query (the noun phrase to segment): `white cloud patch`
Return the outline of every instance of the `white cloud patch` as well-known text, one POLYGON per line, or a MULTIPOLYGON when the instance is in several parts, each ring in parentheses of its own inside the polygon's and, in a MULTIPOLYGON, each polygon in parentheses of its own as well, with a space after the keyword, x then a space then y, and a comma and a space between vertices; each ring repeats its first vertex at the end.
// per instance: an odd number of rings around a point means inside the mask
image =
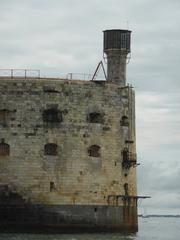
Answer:
POLYGON ((180 95, 179 93, 168 93, 168 94, 160 92, 153 92, 155 93, 147 92, 142 92, 137 95, 137 132, 138 140, 140 147, 156 147, 159 145, 171 145, 175 144, 175 145, 180 143, 180 95))
POLYGON ((164 93, 160 92, 139 92, 137 95, 137 144, 139 160, 142 164, 138 170, 139 194, 151 195, 152 198, 143 202, 141 206, 141 212, 143 207, 147 209, 152 213, 156 213, 156 211, 162 212, 173 213, 180 212, 180 165, 179 161, 180 151, 180 107, 180 96, 179 92, 164 93))

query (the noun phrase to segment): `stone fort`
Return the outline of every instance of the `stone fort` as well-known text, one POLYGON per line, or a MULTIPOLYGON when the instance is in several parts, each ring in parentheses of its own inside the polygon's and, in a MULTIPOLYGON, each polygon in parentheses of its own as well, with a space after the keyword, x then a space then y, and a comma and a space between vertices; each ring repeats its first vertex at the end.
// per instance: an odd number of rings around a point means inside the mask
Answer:
POLYGON ((138 226, 137 219, 136 165, 135 114, 135 97, 133 88, 126 83, 126 70, 127 58, 130 51, 130 43, 131 31, 114 29, 104 31, 104 52, 107 58, 107 79, 102 81, 96 80, 87 81, 52 78, 9 76, 0 76, 0 229, 4 231, 11 226, 14 230, 31 229, 55 229, 62 232, 81 231, 137 231, 138 226))

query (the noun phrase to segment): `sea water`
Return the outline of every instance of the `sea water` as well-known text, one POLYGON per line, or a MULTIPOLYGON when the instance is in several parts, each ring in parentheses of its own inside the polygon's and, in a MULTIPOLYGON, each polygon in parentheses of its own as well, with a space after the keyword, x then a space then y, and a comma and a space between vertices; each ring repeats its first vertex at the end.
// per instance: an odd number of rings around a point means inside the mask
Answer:
POLYGON ((0 234, 0 240, 180 240, 180 218, 170 217, 150 217, 148 218, 139 218, 139 232, 135 234, 106 234, 102 233, 96 234, 11 234, 0 234))

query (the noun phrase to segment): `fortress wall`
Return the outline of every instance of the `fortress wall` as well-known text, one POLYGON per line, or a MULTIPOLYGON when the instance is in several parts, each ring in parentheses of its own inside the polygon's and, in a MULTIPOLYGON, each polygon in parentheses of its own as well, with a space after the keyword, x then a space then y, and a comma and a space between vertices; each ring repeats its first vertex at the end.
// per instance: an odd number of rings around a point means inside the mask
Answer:
MULTIPOLYGON (((4 142, 10 146, 10 152, 9 156, 0 156, 0 186, 7 186, 12 192, 16 192, 19 195, 26 201, 37 204, 61 204, 108 205, 108 195, 125 195, 124 184, 128 182, 128 195, 136 195, 136 172, 134 167, 126 170, 122 168, 122 150, 126 146, 125 141, 130 138, 134 141, 130 147, 133 153, 135 153, 135 126, 134 93, 132 89, 128 87, 122 88, 114 84, 75 81, 29 79, 0 79, 0 112, 6 111, 5 121, 0 114, 0 141, 4 142), (55 124, 47 123, 43 121, 43 111, 50 108, 54 108, 58 110, 62 113, 62 122, 55 124), (88 114, 94 112, 100 112, 103 116, 103 123, 89 123, 87 119, 88 114), (57 155, 53 156, 44 154, 44 145, 48 143, 53 143, 58 146, 57 155), (89 157, 88 148, 93 145, 100 145, 100 157, 89 157), (129 115, 130 126, 121 126, 120 121, 123 115, 129 115)), ((117 205, 123 205, 120 199, 117 205)), ((116 204, 111 201, 111 205, 116 204)))

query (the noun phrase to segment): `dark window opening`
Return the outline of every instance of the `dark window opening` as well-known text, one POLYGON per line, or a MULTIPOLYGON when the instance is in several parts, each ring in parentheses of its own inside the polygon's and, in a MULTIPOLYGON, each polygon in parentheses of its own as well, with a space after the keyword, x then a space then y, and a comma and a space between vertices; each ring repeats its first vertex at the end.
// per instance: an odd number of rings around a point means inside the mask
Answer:
POLYGON ((100 147, 97 145, 93 145, 89 147, 88 152, 89 156, 94 157, 100 157, 100 147))
POLYGON ((131 167, 134 167, 140 164, 137 164, 136 159, 136 154, 129 151, 127 147, 125 147, 122 152, 122 155, 123 159, 122 164, 123 168, 128 169, 131 167))
POLYGON ((129 126, 129 121, 127 116, 122 116, 121 121, 120 122, 121 126, 129 126))
POLYGON ((97 208, 94 208, 94 212, 97 212, 97 208))
POLYGON ((126 183, 125 182, 124 187, 125 195, 128 195, 128 184, 126 183))
POLYGON ((91 113, 88 115, 88 121, 91 123, 102 123, 100 124, 104 123, 104 119, 103 114, 95 112, 91 113))
POLYGON ((125 162, 129 161, 129 152, 128 148, 124 148, 124 150, 122 152, 123 158, 123 162, 125 162))
POLYGON ((4 127, 8 126, 7 125, 7 123, 9 116, 9 112, 10 114, 9 110, 5 109, 1 109, 3 110, 0 110, 0 125, 4 127))
POLYGON ((48 143, 50 144, 46 144, 44 147, 44 153, 45 155, 49 155, 56 156, 58 153, 57 149, 58 151, 58 146, 57 145, 53 143, 48 143))
POLYGON ((56 191, 55 184, 54 182, 50 182, 50 192, 54 191, 55 189, 56 191))
POLYGON ((0 156, 9 156, 10 154, 10 146, 2 141, 0 144, 0 156))
POLYGON ((48 110, 44 110, 43 115, 43 121, 49 123, 57 123, 62 122, 62 112, 58 111, 60 110, 54 109, 46 109, 48 110))

